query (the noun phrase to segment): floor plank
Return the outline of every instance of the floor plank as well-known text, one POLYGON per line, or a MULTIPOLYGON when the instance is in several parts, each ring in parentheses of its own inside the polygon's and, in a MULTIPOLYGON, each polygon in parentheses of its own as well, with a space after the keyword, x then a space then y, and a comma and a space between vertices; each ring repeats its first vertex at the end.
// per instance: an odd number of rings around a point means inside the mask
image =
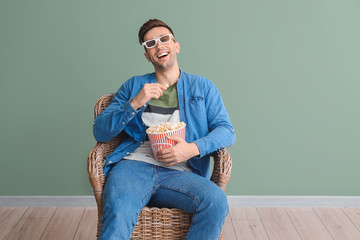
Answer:
POLYGON ((284 208, 278 208, 271 207, 267 208, 257 208, 260 217, 263 223, 270 240, 301 240, 295 228, 286 212, 284 208))
POLYGON ((359 231, 360 231, 360 208, 342 208, 342 209, 347 216, 359 231))
POLYGON ((44 233, 40 239, 43 240, 54 240, 52 239, 61 240, 66 240, 73 239, 75 235, 81 219, 85 211, 85 207, 58 207, 47 227, 44 232, 44 233))
POLYGON ((80 222, 79 227, 74 238, 74 240, 96 240, 97 226, 97 208, 95 207, 87 207, 85 211, 83 216, 80 222))
POLYGON ((332 236, 334 240, 356 240, 360 239, 360 233, 340 208, 314 208, 315 211, 324 224, 325 225, 332 236))
POLYGON ((322 222, 318 217, 312 208, 285 208, 302 240, 310 240, 314 239, 319 240, 331 240, 333 239, 328 231, 322 222))
POLYGON ((269 239, 262 222, 257 212, 256 208, 252 208, 248 207, 246 208, 240 207, 233 207, 230 211, 235 231, 238 240, 269 240, 269 239))
POLYGON ((20 220, 23 216, 27 209, 27 207, 0 207, 0 239, 6 239, 10 234, 12 232, 16 225, 20 220))
POLYGON ((36 240, 40 239, 40 238, 53 215, 57 207, 31 207, 26 210, 24 215, 14 229, 10 235, 7 240, 16 240, 14 239, 23 240, 36 240))
POLYGON ((258 213, 256 208, 254 207, 231 207, 230 210, 231 215, 232 219, 239 220, 261 220, 258 213))
POLYGON ((237 240, 237 239, 233 225, 230 213, 229 213, 226 218, 225 221, 223 228, 223 239, 226 240, 237 240))

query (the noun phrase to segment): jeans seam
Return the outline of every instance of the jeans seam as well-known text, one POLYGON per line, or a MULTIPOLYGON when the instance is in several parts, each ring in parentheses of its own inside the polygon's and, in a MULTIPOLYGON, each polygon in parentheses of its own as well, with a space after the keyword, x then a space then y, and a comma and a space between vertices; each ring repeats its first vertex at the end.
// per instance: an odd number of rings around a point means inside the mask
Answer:
MULTIPOLYGON (((144 201, 152 192, 151 190, 150 193, 149 191, 141 202, 141 206, 142 205, 144 201)), ((140 211, 137 212, 140 213, 140 211)))
POLYGON ((154 165, 153 167, 154 169, 154 183, 152 191, 152 196, 154 194, 157 188, 156 185, 157 187, 158 176, 157 178, 157 173, 156 169, 157 171, 157 166, 154 165))
MULTIPOLYGON (((145 200, 145 198, 146 200, 148 196, 153 193, 154 189, 153 191, 154 187, 153 186, 153 189, 147 193, 141 202, 141 204, 142 206, 145 200)), ((139 209, 138 208, 137 215, 138 217, 140 213, 143 208, 139 209)), ((155 177, 155 181, 154 184, 156 181, 156 169, 154 169, 155 170, 154 173, 155 177)), ((155 187, 155 184, 154 185, 155 187)))
MULTIPOLYGON (((142 206, 144 201, 149 195, 154 193, 155 185, 156 187, 157 175, 156 168, 154 165, 154 182, 153 189, 147 193, 144 199, 142 200, 141 204, 142 206)), ((137 212, 140 213, 141 209, 140 211, 137 212)))

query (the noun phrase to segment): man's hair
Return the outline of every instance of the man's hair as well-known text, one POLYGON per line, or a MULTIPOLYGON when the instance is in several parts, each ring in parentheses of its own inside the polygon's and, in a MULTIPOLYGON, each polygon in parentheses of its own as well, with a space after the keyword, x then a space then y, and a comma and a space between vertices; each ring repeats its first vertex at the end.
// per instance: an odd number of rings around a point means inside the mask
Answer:
POLYGON ((167 24, 162 21, 158 19, 151 19, 144 23, 140 29, 138 34, 139 42, 141 45, 144 41, 144 37, 147 32, 153 28, 158 27, 164 27, 168 29, 172 34, 175 38, 175 36, 172 30, 167 24))

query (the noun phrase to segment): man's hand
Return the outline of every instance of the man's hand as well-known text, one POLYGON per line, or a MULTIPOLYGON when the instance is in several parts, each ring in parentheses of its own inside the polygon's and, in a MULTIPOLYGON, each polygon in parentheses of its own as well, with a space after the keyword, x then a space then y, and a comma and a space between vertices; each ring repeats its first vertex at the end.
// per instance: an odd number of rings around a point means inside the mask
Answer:
POLYGON ((161 84, 157 83, 151 83, 147 84, 144 84, 143 88, 140 91, 131 101, 130 104, 134 109, 137 109, 143 106, 144 105, 153 98, 156 99, 163 95, 163 91, 167 89, 167 87, 161 84))
POLYGON ((168 136, 167 135, 168 139, 175 141, 177 143, 173 147, 169 147, 157 152, 157 157, 158 161, 163 162, 165 167, 166 166, 172 166, 181 162, 187 161, 191 158, 200 154, 200 152, 196 144, 194 143, 188 143, 183 139, 179 137, 175 136, 168 136))

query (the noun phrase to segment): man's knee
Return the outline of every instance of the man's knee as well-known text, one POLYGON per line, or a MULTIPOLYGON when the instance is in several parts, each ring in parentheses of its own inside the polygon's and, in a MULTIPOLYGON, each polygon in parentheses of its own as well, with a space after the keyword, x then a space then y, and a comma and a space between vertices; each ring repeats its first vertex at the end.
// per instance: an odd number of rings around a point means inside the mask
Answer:
POLYGON ((215 194, 214 200, 214 204, 216 207, 217 211, 220 217, 221 216, 226 217, 229 211, 229 207, 226 194, 220 189, 216 195, 215 194))
POLYGON ((210 211, 212 211, 214 216, 222 217, 226 217, 229 211, 229 208, 226 194, 219 187, 215 187, 208 191, 207 191, 206 195, 204 199, 204 203, 210 211))

